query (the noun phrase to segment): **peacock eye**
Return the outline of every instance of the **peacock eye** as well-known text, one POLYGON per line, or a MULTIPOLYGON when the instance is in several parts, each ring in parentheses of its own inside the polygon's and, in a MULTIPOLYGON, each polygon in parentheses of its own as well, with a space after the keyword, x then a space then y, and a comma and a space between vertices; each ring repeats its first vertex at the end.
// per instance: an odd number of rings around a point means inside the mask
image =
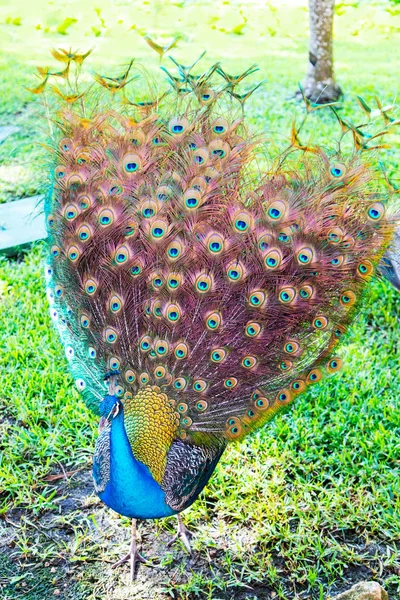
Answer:
POLYGON ((329 171, 333 178, 341 178, 346 172, 346 167, 344 164, 340 163, 336 163, 331 166, 329 171))
POLYGON ((343 174, 343 170, 339 167, 336 166, 331 168, 331 174, 335 177, 339 177, 343 174))
POLYGON ((76 379, 75 383, 78 390, 81 391, 85 390, 86 388, 86 383, 83 379, 79 378, 80 379, 76 379))

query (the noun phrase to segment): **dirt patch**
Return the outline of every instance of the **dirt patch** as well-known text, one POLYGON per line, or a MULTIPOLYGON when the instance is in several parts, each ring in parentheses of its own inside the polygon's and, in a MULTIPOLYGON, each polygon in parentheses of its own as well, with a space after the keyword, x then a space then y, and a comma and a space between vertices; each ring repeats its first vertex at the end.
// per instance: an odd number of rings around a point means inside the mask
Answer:
MULTIPOLYGON (((203 545, 196 544, 193 556, 189 557, 179 542, 169 549, 165 546, 175 529, 175 519, 158 522, 142 522, 138 530, 142 553, 155 564, 154 569, 139 565, 135 584, 129 583, 129 568, 127 564, 114 571, 110 566, 127 551, 130 535, 129 520, 120 517, 103 505, 94 494, 90 471, 79 471, 71 475, 59 473, 49 479, 54 488, 53 510, 35 515, 26 510, 13 510, 0 519, 0 596, 2 600, 47 600, 54 597, 64 600, 154 600, 208 598, 206 581, 218 579, 227 583, 217 596, 213 590, 212 600, 270 600, 278 597, 277 592, 264 583, 248 585, 238 572, 236 581, 228 581, 228 562, 235 560, 224 531, 220 528, 217 520, 199 526, 203 545), (185 584, 190 578, 192 582, 185 592, 185 584), (197 586, 193 584, 193 574, 198 582, 197 586)), ((348 542, 366 559, 362 564, 349 568, 344 582, 331 591, 338 592, 349 588, 351 584, 361 580, 376 577, 381 549, 375 544, 366 545, 364 540, 354 537, 350 531, 348 542)), ((319 594, 311 595, 298 586, 294 589, 289 577, 283 575, 279 582, 288 590, 284 600, 299 599, 319 599, 319 594)), ((251 529, 244 529, 237 543, 245 544, 253 554, 258 551, 251 529)), ((279 572, 286 571, 281 559, 276 553, 270 556, 279 572)))

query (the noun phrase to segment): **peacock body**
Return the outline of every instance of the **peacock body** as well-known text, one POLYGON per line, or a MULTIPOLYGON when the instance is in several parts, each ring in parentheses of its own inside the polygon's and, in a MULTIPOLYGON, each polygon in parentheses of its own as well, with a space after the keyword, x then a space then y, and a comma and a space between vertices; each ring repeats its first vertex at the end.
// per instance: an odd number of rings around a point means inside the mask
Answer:
POLYGON ((144 102, 129 102, 125 96, 115 107, 116 89, 124 87, 128 79, 95 77, 105 93, 91 93, 92 105, 75 89, 65 94, 56 89, 61 100, 53 120, 59 132, 53 142, 52 186, 45 204, 50 247, 46 275, 52 317, 57 325, 77 387, 90 408, 101 416, 93 470, 96 490, 102 500, 119 513, 134 518, 158 518, 178 513, 194 502, 208 480, 227 444, 258 429, 294 400, 298 394, 341 368, 342 360, 336 355, 337 345, 355 315, 364 291, 389 241, 394 227, 372 172, 358 150, 347 159, 293 143, 286 155, 296 150, 300 157, 295 166, 285 168, 285 154, 268 170, 258 169, 259 142, 248 133, 241 112, 236 115, 234 87, 241 77, 231 78, 217 64, 199 77, 192 76, 189 69, 178 65, 178 78, 169 76, 175 92, 144 102), (114 102, 109 106, 101 99, 104 94, 114 102))

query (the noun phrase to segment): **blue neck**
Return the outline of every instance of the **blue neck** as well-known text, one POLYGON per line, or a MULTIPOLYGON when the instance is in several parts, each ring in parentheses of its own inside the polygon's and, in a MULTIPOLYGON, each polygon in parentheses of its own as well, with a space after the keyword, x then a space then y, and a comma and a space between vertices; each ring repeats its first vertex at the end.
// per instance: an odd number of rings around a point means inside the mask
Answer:
POLYGON ((111 423, 110 466, 110 479, 104 491, 98 495, 104 503, 120 514, 132 518, 151 519, 165 517, 177 513, 165 503, 165 495, 159 484, 154 480, 148 467, 134 458, 125 430, 123 410, 118 414, 111 423))

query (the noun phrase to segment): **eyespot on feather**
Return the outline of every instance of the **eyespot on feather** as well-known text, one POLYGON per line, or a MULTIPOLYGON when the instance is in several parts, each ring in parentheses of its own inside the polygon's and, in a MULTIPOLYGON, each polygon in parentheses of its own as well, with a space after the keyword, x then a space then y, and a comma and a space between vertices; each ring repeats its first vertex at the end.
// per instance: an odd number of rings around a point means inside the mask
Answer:
POLYGON ((122 159, 122 165, 125 173, 132 175, 141 171, 143 166, 141 157, 137 154, 133 153, 127 153, 122 159))
POLYGON ((73 262, 77 262, 81 255, 81 251, 80 250, 77 246, 73 245, 72 245, 68 248, 67 253, 67 255, 70 261, 73 262))
POLYGON ((155 347, 156 354, 161 357, 166 356, 169 352, 169 345, 167 341, 162 339, 156 342, 155 347))
POLYGON ((154 289, 160 289, 164 284, 164 279, 160 274, 156 273, 151 275, 151 283, 154 289))
POLYGON ((115 264, 119 266, 120 266, 126 263, 130 258, 130 250, 128 246, 126 245, 121 245, 115 250, 113 258, 115 264))
POLYGON ((143 266, 142 262, 140 258, 136 258, 133 263, 131 267, 130 265, 129 271, 129 273, 132 277, 136 277, 135 278, 140 276, 143 270, 143 266))
POLYGON ((93 205, 93 199, 91 195, 87 194, 84 194, 79 196, 78 195, 77 202, 80 210, 83 211, 87 210, 89 208, 93 205))
POLYGON ((223 348, 216 348, 211 350, 210 354, 210 358, 212 362, 217 363, 222 363, 225 359, 227 355, 227 351, 223 348))
POLYGON ((267 295, 265 291, 261 290, 254 290, 249 294, 248 299, 248 304, 253 308, 259 308, 259 309, 263 308, 265 304, 267 299, 267 295))
POLYGON ((230 145, 225 142, 221 140, 215 139, 208 145, 208 149, 210 157, 214 160, 220 160, 228 158, 230 153, 230 145))
POLYGON ((80 323, 82 327, 82 328, 86 329, 90 328, 90 325, 91 321, 89 315, 85 314, 87 313, 82 313, 81 317, 80 318, 80 323))
POLYGON ((110 310, 112 314, 118 314, 121 310, 123 307, 123 300, 116 294, 114 294, 110 297, 109 302, 109 310, 110 310))
POLYGON ((293 287, 285 287, 280 290, 279 295, 278 297, 280 302, 284 304, 291 304, 295 300, 296 294, 296 289, 293 287))
POLYGON ((240 262, 236 261, 231 261, 233 262, 229 263, 226 269, 226 273, 229 281, 233 283, 237 283, 242 282, 245 277, 245 268, 240 262))
POLYGON ((216 94, 214 90, 210 88, 205 88, 207 89, 202 89, 199 99, 200 103, 205 106, 210 104, 215 100, 216 96, 216 94))
POLYGON ((307 300, 309 299, 313 296, 314 290, 312 286, 307 284, 301 287, 299 291, 299 295, 303 300, 307 300))
POLYGON ((362 261, 357 265, 357 275, 363 279, 367 279, 373 274, 374 270, 373 264, 368 260, 366 259, 362 261))
POLYGON ((276 200, 269 205, 266 210, 266 216, 269 221, 274 222, 278 222, 286 216, 288 209, 287 203, 281 200, 276 200))
POLYGON ((71 204, 66 205, 63 212, 64 216, 68 221, 72 221, 78 216, 79 212, 77 207, 75 204, 69 203, 71 204))
POLYGON ((67 179, 67 185, 68 187, 72 187, 82 185, 85 183, 85 179, 80 174, 76 173, 71 173, 67 179))
POLYGON ((76 150, 75 158, 78 165, 83 165, 91 161, 91 158, 90 149, 86 149, 81 148, 76 150))
POLYGON ((250 214, 244 211, 240 211, 235 214, 232 219, 233 223, 234 230, 239 233, 247 233, 252 226, 253 222, 250 214))
POLYGON ((169 131, 173 136, 180 137, 184 134, 187 134, 189 130, 189 122, 185 117, 181 118, 175 117, 169 121, 168 127, 169 131))
POLYGON ((195 380, 193 384, 193 389, 197 392, 202 393, 206 390, 207 386, 207 382, 206 381, 202 379, 197 379, 199 380, 195 380))
POLYGON ((198 412, 203 412, 207 409, 208 405, 208 403, 204 400, 200 400, 198 401, 197 402, 195 408, 198 412))
POLYGON ((62 138, 59 143, 59 147, 61 151, 66 153, 70 152, 73 148, 73 143, 71 139, 69 138, 62 138))
POLYGON ((337 244, 341 242, 343 238, 344 233, 342 229, 339 227, 334 227, 330 229, 329 228, 327 235, 328 242, 332 244, 337 244))
POLYGON ((284 405, 289 403, 292 399, 292 395, 290 390, 288 389, 283 389, 278 392, 278 393, 276 397, 277 401, 281 404, 284 405))
POLYGON ((227 133, 229 128, 229 124, 227 120, 223 118, 217 118, 211 125, 211 130, 213 134, 219 137, 219 136, 223 136, 227 133))
POLYGON ((134 371, 130 369, 129 369, 125 371, 125 378, 128 383, 134 383, 136 379, 136 375, 134 371))
POLYGON ((180 426, 185 428, 190 427, 190 426, 193 422, 191 418, 188 416, 184 416, 180 421, 180 426))
POLYGON ((118 339, 118 335, 117 331, 113 328, 111 327, 107 327, 104 332, 104 338, 106 342, 110 344, 114 344, 117 340, 118 339))
POLYGON ((300 350, 300 346, 298 342, 297 341, 292 339, 288 339, 285 343, 283 349, 285 353, 293 355, 297 354, 300 350))
POLYGON ((313 384, 319 382, 322 378, 322 372, 319 368, 315 368, 310 371, 307 376, 306 381, 307 384, 313 384))
POLYGON ((198 209, 202 202, 202 197, 201 193, 197 190, 193 188, 186 190, 183 196, 184 207, 188 210, 193 210, 198 209))
POLYGON ((156 197, 159 202, 166 202, 171 199, 173 195, 173 191, 171 187, 167 185, 160 185, 156 190, 156 197))
POLYGON ((195 165, 199 167, 203 167, 206 166, 207 162, 208 162, 209 156, 208 152, 206 148, 199 148, 194 150, 193 151, 192 156, 192 160, 195 165))
POLYGON ((259 411, 263 412, 269 408, 269 402, 267 398, 261 394, 256 391, 253 395, 252 398, 254 403, 254 407, 259 411))
POLYGON ((55 177, 57 181, 63 180, 65 178, 66 174, 66 167, 62 165, 60 165, 55 168, 55 177))
POLYGON ((184 251, 184 247, 183 243, 179 240, 174 240, 168 245, 167 250, 167 257, 169 261, 175 261, 181 257, 183 255, 184 251))
POLYGON ((168 232, 168 228, 169 226, 167 221, 160 219, 156 219, 151 225, 150 234, 152 241, 159 242, 157 241, 162 241, 168 232))
POLYGON ((207 248, 212 256, 217 256, 221 254, 224 250, 224 238, 218 233, 212 233, 208 235, 206 242, 207 248))
POLYGON ((84 286, 85 291, 89 296, 93 296, 96 293, 98 285, 97 281, 93 278, 88 278, 85 283, 84 286))
POLYGON ((77 232, 78 237, 81 241, 85 243, 86 242, 92 237, 92 232, 91 227, 85 224, 82 224, 79 228, 77 232))
POLYGON ((175 346, 174 353, 176 358, 180 360, 187 358, 189 352, 188 345, 184 342, 180 342, 175 346))
POLYGON ((274 270, 279 268, 282 262, 282 254, 280 250, 278 249, 269 249, 264 258, 264 263, 265 267, 269 270, 274 270))
POLYGON ((163 304, 160 300, 154 300, 152 304, 152 313, 157 319, 161 319, 163 317, 161 316, 165 316, 165 311, 163 315, 163 304))
POLYGON ((170 291, 174 292, 179 289, 179 288, 183 281, 183 276, 179 273, 170 273, 167 280, 167 285, 170 290, 170 291))
POLYGON ((106 227, 110 225, 114 222, 115 218, 113 210, 110 208, 104 208, 99 211, 98 216, 98 221, 101 227, 106 227))
POLYGON ((292 392, 296 394, 300 393, 306 389, 306 383, 301 379, 296 379, 298 380, 294 380, 291 384, 291 388, 292 392))
POLYGON ((198 293, 203 294, 210 292, 212 288, 213 282, 212 277, 206 273, 202 273, 197 276, 197 277, 195 281, 195 288, 198 293))
POLYGON ((351 290, 347 290, 341 294, 340 301, 341 305, 346 308, 353 306, 356 301, 357 298, 355 293, 351 290))
POLYGON ((135 130, 135 131, 130 134, 130 142, 133 146, 138 147, 142 145, 145 141, 146 137, 142 130, 138 129, 135 130))
POLYGON ((206 316, 206 326, 208 330, 213 331, 217 330, 220 326, 222 321, 222 317, 220 312, 216 311, 214 312, 208 313, 206 316))
POLYGON ((343 362, 341 358, 337 357, 332 357, 327 364, 327 371, 330 373, 334 373, 340 370, 343 366, 343 362))
POLYGON ((338 255, 331 259, 330 263, 333 267, 337 268, 341 267, 344 263, 344 256, 342 255, 338 255))
POLYGON ((328 325, 328 319, 324 316, 316 316, 313 321, 313 326, 315 329, 324 330, 328 325))
POLYGON ((243 367, 246 369, 253 369, 257 364, 257 358, 253 356, 249 355, 247 355, 242 359, 241 363, 242 367, 243 367))
POLYGON ((372 222, 376 222, 380 220, 384 215, 385 213, 385 209, 382 203, 378 202, 375 202, 368 207, 367 212, 367 216, 368 220, 372 222))
POLYGON ((236 417, 231 417, 226 421, 226 425, 225 434, 229 439, 235 439, 239 437, 241 435, 242 431, 242 425, 240 419, 236 417))
POLYGON ((292 368, 293 364, 290 360, 282 360, 279 366, 279 369, 284 372, 289 370, 292 368))
POLYGON ((312 263, 312 262, 314 258, 314 252, 312 248, 308 247, 301 247, 296 253, 297 263, 303 266, 312 263))
POLYGON ((258 245, 259 249, 263 252, 266 252, 274 243, 274 236, 270 233, 263 233, 258 239, 258 245))
POLYGON ((149 219, 153 217, 157 214, 159 209, 158 205, 155 201, 151 200, 145 200, 141 205, 140 209, 142 215, 145 219, 149 219))
POLYGON ((245 334, 247 337, 256 338, 261 332, 261 325, 255 321, 251 321, 246 324, 245 329, 245 334))
POLYGON ((169 322, 173 324, 178 322, 182 315, 182 310, 178 304, 174 303, 167 303, 165 307, 164 308, 164 316, 169 322))
POLYGON ((140 342, 140 350, 143 352, 148 352, 151 348, 152 341, 150 337, 150 336, 147 335, 143 337, 140 342))
POLYGON ((115 371, 115 370, 119 370, 121 362, 119 358, 114 356, 113 356, 109 359, 108 363, 110 370, 115 371))
POLYGON ((134 236, 137 232, 137 224, 136 222, 132 220, 128 220, 125 224, 124 231, 124 236, 126 237, 130 237, 134 236))
POLYGON ((224 387, 227 389, 233 389, 237 386, 238 382, 237 378, 233 377, 231 377, 224 380, 224 387))
POLYGON ((165 377, 166 373, 166 368, 161 365, 154 369, 154 375, 157 379, 161 379, 165 377))
POLYGON ((140 384, 143 386, 147 385, 150 379, 149 374, 146 372, 144 372, 140 374, 139 379, 140 384))
POLYGON ((337 180, 341 180, 346 174, 347 170, 346 166, 342 163, 335 163, 331 165, 329 169, 329 173, 332 179, 337 180))
POLYGON ((179 377, 175 379, 173 385, 175 389, 182 390, 186 388, 187 384, 186 380, 182 377, 179 377))

